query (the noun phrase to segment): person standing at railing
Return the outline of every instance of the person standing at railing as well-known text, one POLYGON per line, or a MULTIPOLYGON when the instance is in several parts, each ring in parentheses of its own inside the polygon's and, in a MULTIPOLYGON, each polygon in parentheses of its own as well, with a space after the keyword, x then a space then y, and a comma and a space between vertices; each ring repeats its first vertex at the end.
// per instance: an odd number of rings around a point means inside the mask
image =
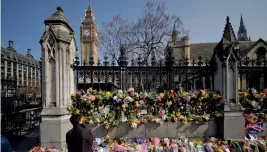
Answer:
POLYGON ((92 134, 90 129, 82 124, 81 117, 82 119, 81 115, 72 115, 70 119, 71 124, 72 122, 73 127, 71 130, 67 132, 66 137, 66 141, 68 149, 68 152, 93 152, 92 148, 93 144, 94 138, 92 134))

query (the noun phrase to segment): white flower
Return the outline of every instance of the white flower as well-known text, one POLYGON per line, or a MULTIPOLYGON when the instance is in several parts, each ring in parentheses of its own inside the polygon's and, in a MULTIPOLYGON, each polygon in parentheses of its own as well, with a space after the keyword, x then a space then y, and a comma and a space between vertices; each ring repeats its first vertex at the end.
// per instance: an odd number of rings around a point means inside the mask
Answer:
POLYGON ((131 128, 133 128, 135 130, 137 128, 137 124, 133 122, 131 124, 131 128))
POLYGON ((113 100, 117 100, 117 96, 115 96, 114 95, 113 100))
POLYGON ((163 119, 165 121, 167 117, 165 116, 167 115, 163 115, 162 117, 162 121, 163 119))
POLYGON ((137 98, 139 97, 139 94, 138 93, 134 93, 134 97, 137 98))
POLYGON ((134 88, 130 88, 129 87, 128 92, 133 91, 134 93, 134 88))
POLYGON ((158 118, 157 120, 156 118, 156 123, 160 123, 161 121, 162 120, 158 118))
POLYGON ((118 90, 118 93, 123 94, 123 92, 120 88, 120 90, 118 90))
POLYGON ((132 102, 134 100, 129 96, 127 96, 123 101, 126 103, 132 102))

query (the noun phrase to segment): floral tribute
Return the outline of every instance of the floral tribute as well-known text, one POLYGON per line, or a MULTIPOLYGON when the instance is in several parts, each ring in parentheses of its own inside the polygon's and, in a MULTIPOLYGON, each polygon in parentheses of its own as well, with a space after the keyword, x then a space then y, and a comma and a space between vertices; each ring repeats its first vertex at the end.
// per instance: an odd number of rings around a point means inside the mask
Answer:
POLYGON ((48 147, 38 146, 37 147, 33 147, 29 152, 62 152, 53 147, 49 147, 48 149, 48 147))
POLYGON ((144 92, 136 93, 133 88, 129 89, 127 93, 120 90, 112 92, 106 91, 97 91, 90 88, 85 92, 84 90, 79 90, 76 94, 72 94, 72 105, 67 109, 74 114, 82 114, 84 118, 84 122, 92 124, 97 123, 104 123, 107 130, 112 126, 116 126, 124 122, 128 122, 132 128, 136 129, 139 124, 151 122, 161 124, 161 126, 165 122, 174 122, 181 121, 185 124, 192 121, 199 123, 204 123, 216 117, 219 117, 223 115, 223 106, 222 97, 218 93, 201 90, 194 92, 186 92, 181 87, 178 91, 171 90, 167 92, 158 93, 154 92, 144 92))
POLYGON ((143 138, 136 139, 132 139, 130 143, 126 138, 116 139, 111 139, 108 135, 102 139, 96 139, 99 146, 95 147, 96 151, 101 152, 179 152, 206 152, 204 151, 211 152, 218 152, 237 151, 241 152, 262 151, 266 151, 267 149, 266 144, 267 140, 263 138, 258 140, 255 136, 250 136, 243 140, 219 140, 213 137, 209 139, 203 140, 189 140, 185 138, 174 139, 164 138, 162 139, 154 137, 149 139, 143 138))
POLYGON ((267 89, 265 89, 262 91, 261 92, 256 90, 253 88, 246 91, 240 93, 240 102, 243 108, 244 113, 243 114, 244 117, 246 121, 246 132, 250 133, 251 134, 257 134, 263 131, 263 122, 266 122, 267 120, 267 89))
MULTIPOLYGON (((183 137, 175 139, 163 138, 162 139, 155 137, 147 139, 145 138, 138 138, 129 140, 126 138, 122 138, 112 139, 108 136, 101 138, 96 138, 96 145, 93 147, 94 151, 101 152, 206 152, 204 151, 211 152, 220 152, 235 151, 242 152, 263 151, 267 151, 267 138, 258 138, 255 136, 250 135, 246 138, 241 140, 220 140, 216 138, 212 137, 204 140, 200 139, 190 140, 183 137)), ((43 147, 35 147, 30 150, 30 152, 61 152, 53 148, 48 149, 43 147)))

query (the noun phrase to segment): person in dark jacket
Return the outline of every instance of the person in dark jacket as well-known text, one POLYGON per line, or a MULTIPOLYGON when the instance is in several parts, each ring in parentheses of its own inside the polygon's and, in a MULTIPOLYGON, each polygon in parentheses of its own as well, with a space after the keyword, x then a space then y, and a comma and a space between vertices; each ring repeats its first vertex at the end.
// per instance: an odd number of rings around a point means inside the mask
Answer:
POLYGON ((72 122, 73 128, 69 131, 67 132, 66 137, 66 141, 68 149, 68 152, 93 152, 92 147, 94 139, 90 129, 83 124, 81 122, 81 115, 72 115, 70 119, 71 124, 72 122))

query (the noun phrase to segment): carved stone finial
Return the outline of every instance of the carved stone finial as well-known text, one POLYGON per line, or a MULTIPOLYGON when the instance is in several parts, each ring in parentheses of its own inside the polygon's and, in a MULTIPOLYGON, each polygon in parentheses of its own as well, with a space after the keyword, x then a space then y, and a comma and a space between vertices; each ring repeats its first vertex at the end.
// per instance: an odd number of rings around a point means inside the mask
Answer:
POLYGON ((60 11, 64 12, 63 8, 59 6, 58 5, 57 10, 60 11))

